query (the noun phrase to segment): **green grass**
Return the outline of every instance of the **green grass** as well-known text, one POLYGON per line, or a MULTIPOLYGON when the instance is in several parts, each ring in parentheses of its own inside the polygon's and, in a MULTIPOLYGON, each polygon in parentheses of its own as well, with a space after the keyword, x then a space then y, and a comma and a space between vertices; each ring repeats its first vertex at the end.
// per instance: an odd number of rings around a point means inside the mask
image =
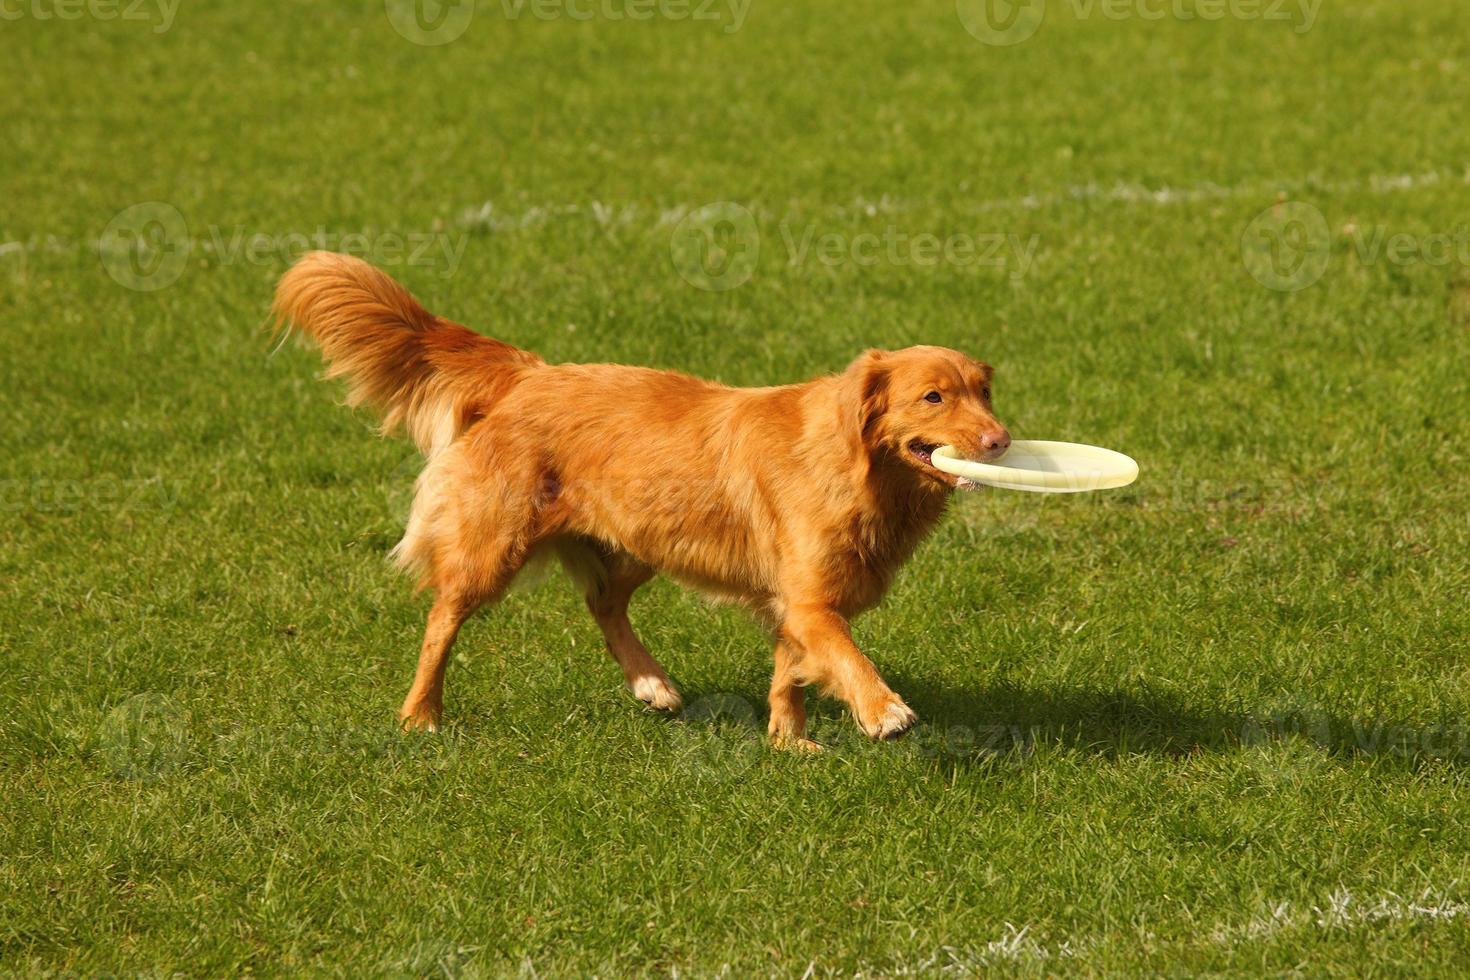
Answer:
POLYGON ((1456 0, 1326 0, 1308 29, 1256 19, 1084 18, 1055 0, 1038 35, 1011 48, 983 45, 964 30, 952 4, 753 4, 741 23, 704 21, 510 18, 488 1, 456 42, 429 48, 402 39, 377 3, 182 4, 171 23, 23 17, 1 22, 0 309, 3 313, 0 754, 0 973, 714 974, 963 972, 1444 974, 1470 958, 1470 695, 1465 658, 1470 541, 1470 257, 1388 259, 1371 236, 1452 234, 1470 227, 1470 16, 1456 0), (871 746, 825 701, 814 723, 829 752, 806 759, 760 747, 770 642, 747 617, 659 582, 636 600, 633 620, 694 707, 683 722, 640 714, 571 590, 556 579, 517 593, 467 626, 451 669, 446 733, 404 738, 393 730, 427 605, 384 560, 401 527, 415 459, 406 441, 380 441, 295 345, 274 352, 261 328, 286 249, 247 261, 232 236, 364 233, 376 257, 435 310, 556 360, 613 360, 680 368, 739 384, 776 384, 839 368, 866 345, 956 345, 997 365, 997 407, 1018 437, 1077 439, 1129 451, 1144 471, 1131 489, 1070 499, 994 492, 964 496, 856 636, 924 721, 905 743, 871 746), (175 282, 150 293, 120 286, 93 245, 120 210, 150 200, 176 207, 195 243, 175 282), (1293 293, 1265 288, 1248 271, 1241 235, 1280 195, 1319 209, 1330 245, 1321 279, 1293 293), (806 232, 849 246, 861 235, 1007 236, 1036 247, 1025 270, 949 263, 790 261, 806 232), (724 200, 751 210, 761 246, 749 281, 723 292, 692 288, 670 258, 685 213, 724 200), (432 262, 394 256, 390 234, 430 237, 432 262))

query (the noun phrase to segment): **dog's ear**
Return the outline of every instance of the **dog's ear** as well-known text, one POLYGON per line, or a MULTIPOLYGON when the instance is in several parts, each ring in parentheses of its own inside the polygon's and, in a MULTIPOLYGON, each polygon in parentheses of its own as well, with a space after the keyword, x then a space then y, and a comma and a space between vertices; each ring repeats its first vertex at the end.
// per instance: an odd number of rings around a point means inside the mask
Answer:
POLYGON ((844 427, 863 446, 872 446, 870 441, 878 421, 887 408, 888 398, 888 383, 891 366, 885 351, 870 348, 852 362, 842 376, 843 386, 842 408, 844 427))

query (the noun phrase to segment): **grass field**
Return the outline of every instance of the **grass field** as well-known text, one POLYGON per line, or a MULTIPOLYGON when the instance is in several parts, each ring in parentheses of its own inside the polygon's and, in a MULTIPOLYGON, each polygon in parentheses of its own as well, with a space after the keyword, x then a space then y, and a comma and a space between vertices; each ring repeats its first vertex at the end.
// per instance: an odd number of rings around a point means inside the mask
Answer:
POLYGON ((383 3, 22 3, 0 19, 0 308, 3 312, 0 754, 0 973, 874 975, 962 972, 1437 974, 1470 968, 1470 694, 1466 666, 1470 537, 1470 11, 1457 1, 1051 3, 1043 19, 988 34, 977 3, 498 3, 452 9, 438 28, 383 3), (317 379, 318 357, 263 330, 274 280, 307 243, 366 254, 410 286, 430 308, 555 360, 639 362, 757 386, 838 370, 867 345, 951 344, 997 365, 996 406, 1017 437, 1075 439, 1129 451, 1144 472, 1133 488, 1065 498, 992 491, 963 496, 856 637, 923 720, 903 743, 868 745, 830 701, 816 709, 817 758, 762 746, 770 641, 748 617, 658 582, 636 600, 633 620, 690 702, 683 721, 639 712, 577 597, 557 578, 518 592, 468 625, 451 668, 446 732, 407 738, 393 728, 428 604, 384 561, 405 516, 416 456, 317 379))

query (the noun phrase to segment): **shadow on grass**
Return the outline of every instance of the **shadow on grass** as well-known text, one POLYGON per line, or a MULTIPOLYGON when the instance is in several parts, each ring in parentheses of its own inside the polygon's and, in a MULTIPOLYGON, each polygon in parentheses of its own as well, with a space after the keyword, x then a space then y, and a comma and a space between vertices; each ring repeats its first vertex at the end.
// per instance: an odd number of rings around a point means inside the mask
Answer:
POLYGON ((1078 688, 1027 688, 1011 684, 973 685, 938 684, 925 678, 893 675, 890 682, 920 715, 921 723, 914 733, 935 753, 961 763, 967 759, 989 763, 1008 755, 1022 758, 1046 745, 1113 758, 1138 753, 1179 758, 1200 753, 1227 753, 1270 744, 1292 744, 1313 749, 1327 758, 1344 764, 1373 759, 1416 765, 1433 762, 1470 766, 1470 724, 1462 719, 1426 725, 1345 717, 1307 701, 1282 701, 1264 705, 1250 713, 1199 709, 1163 692, 1078 688))
POLYGON ((892 676, 890 683, 926 721, 941 729, 1012 729, 1035 741, 1110 755, 1138 752, 1181 755, 1200 750, 1218 750, 1238 746, 1249 719, 1222 711, 1205 713, 1190 709, 1165 695, 1078 688, 1028 688, 1010 684, 972 686, 936 683, 921 677, 892 676))
MULTIPOLYGON (((1470 765, 1470 724, 1457 720, 1432 725, 1350 717, 1304 699, 1267 701, 1246 712, 1204 708, 1143 686, 1130 690, 1060 686, 1030 687, 1013 684, 957 684, 889 671, 888 681, 920 715, 919 724, 894 746, 877 745, 861 733, 839 701, 810 694, 807 700, 812 736, 832 753, 892 751, 962 767, 1008 768, 1023 764, 1040 750, 1083 753, 1111 759, 1141 754, 1177 759, 1208 754, 1227 755, 1279 746, 1329 764, 1470 765)), ((706 689, 684 686, 685 708, 679 716, 643 713, 638 724, 665 727, 671 750, 701 772, 730 771, 729 758, 737 756, 746 769, 765 753, 766 706, 758 682, 706 689)), ((612 713, 620 707, 636 710, 626 699, 569 709, 572 725, 620 724, 612 713)), ((494 713, 463 702, 457 709, 458 723, 466 731, 493 731, 504 722, 494 713)))

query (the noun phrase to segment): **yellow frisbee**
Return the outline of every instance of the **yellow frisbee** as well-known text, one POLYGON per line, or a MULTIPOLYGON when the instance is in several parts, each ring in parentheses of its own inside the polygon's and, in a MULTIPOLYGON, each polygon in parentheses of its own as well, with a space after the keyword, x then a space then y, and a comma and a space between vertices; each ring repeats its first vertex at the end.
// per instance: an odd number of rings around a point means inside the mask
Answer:
POLYGON ((1132 458, 1112 450, 1083 444, 1033 440, 1013 442, 1004 455, 992 461, 980 462, 963 458, 953 446, 940 446, 932 452, 931 464, 944 472, 997 488, 1050 493, 1079 492, 1123 487, 1135 481, 1139 471, 1138 464, 1132 458))

